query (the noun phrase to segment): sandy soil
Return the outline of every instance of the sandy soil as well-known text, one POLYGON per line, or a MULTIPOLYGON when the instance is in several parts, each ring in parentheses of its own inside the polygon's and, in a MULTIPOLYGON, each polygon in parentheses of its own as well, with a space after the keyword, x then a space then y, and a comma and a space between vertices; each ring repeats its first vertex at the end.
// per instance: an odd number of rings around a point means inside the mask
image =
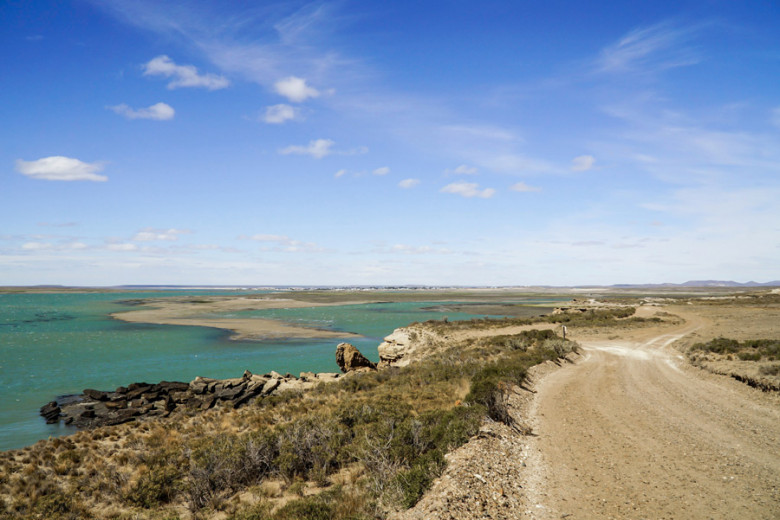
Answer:
POLYGON ((525 471, 526 516, 539 519, 566 518, 682 518, 690 519, 741 518, 761 519, 780 518, 780 397, 762 393, 741 383, 691 367, 670 344, 697 330, 703 335, 710 335, 708 319, 686 313, 687 323, 659 334, 657 330, 643 330, 612 341, 596 336, 577 338, 586 350, 581 362, 551 373, 537 386, 538 394, 531 410, 533 431, 539 436, 530 438, 529 471, 525 471))
MULTIPOLYGON (((232 339, 301 338, 346 338, 359 336, 351 333, 325 330, 295 325, 276 320, 253 318, 236 318, 214 317, 213 314, 249 310, 284 308, 316 307, 330 304, 324 304, 277 298, 272 299, 239 297, 240 298, 207 298, 199 299, 195 302, 191 299, 151 300, 136 310, 114 313, 112 317, 123 321, 173 325, 205 326, 233 331, 232 339)), ((362 302, 345 302, 338 305, 352 303, 357 304, 362 302)))

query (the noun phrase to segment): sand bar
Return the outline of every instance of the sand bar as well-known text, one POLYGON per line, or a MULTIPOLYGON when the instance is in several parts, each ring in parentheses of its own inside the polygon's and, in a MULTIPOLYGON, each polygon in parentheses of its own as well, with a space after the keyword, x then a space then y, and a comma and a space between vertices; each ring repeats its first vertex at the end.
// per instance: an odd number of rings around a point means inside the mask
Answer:
POLYGON ((149 299, 140 304, 137 310, 119 312, 111 314, 113 318, 128 322, 209 327, 228 330, 233 333, 232 340, 282 338, 296 339, 319 338, 338 338, 359 337, 359 334, 306 327, 272 319, 211 317, 208 315, 250 310, 315 307, 367 303, 362 301, 333 303, 329 304, 306 302, 291 299, 236 297, 184 297, 180 298, 149 299))

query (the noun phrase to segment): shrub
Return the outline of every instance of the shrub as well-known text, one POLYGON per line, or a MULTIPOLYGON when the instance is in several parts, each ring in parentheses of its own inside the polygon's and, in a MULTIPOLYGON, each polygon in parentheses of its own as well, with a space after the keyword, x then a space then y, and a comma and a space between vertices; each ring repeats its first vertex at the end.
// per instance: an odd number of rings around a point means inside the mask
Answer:
POLYGON ((402 507, 409 508, 415 505, 438 476, 440 476, 446 464, 444 457, 441 451, 437 449, 429 452, 415 461, 414 465, 407 470, 402 471, 397 474, 396 479, 402 492, 402 507))
POLYGON ((780 364, 771 364, 773 365, 768 365, 760 367, 759 371, 762 375, 775 376, 780 375, 780 364))
POLYGON ((182 476, 178 467, 174 464, 162 465, 151 468, 146 472, 142 476, 126 495, 126 500, 132 504, 145 508, 151 508, 163 504, 171 502, 177 494, 181 486, 181 482, 182 476))

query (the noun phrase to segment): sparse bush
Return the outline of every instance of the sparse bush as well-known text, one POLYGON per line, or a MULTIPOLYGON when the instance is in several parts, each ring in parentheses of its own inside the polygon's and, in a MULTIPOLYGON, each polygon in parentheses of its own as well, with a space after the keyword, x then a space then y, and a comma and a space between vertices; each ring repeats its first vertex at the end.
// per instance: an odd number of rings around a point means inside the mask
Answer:
POLYGON ((772 376, 776 376, 780 375, 780 364, 771 364, 773 365, 768 365, 760 367, 759 372, 763 375, 772 376))
POLYGON ((736 355, 740 360, 747 361, 758 361, 764 358, 771 360, 775 360, 780 359, 780 340, 761 339, 740 341, 720 337, 705 343, 696 343, 691 348, 691 352, 698 351, 710 352, 725 355, 736 355))

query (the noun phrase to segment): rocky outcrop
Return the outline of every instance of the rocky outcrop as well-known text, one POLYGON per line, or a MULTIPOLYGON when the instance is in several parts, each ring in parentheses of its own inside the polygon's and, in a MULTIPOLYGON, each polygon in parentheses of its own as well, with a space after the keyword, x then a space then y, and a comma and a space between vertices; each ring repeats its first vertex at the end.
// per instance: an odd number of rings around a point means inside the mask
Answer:
POLYGON ((356 371, 376 370, 376 364, 371 361, 364 356, 360 352, 356 347, 348 343, 342 343, 337 346, 336 355, 336 361, 342 372, 346 373, 356 371))
POLYGON ((196 411, 219 407, 237 408, 257 398, 289 390, 306 390, 322 382, 338 381, 339 373, 302 373, 299 379, 289 374, 283 375, 276 372, 260 375, 245 371, 242 377, 229 379, 216 379, 197 377, 191 382, 164 381, 154 384, 142 382, 134 383, 126 387, 118 387, 114 392, 86 389, 80 395, 64 396, 43 406, 39 412, 49 424, 61 422, 81 428, 88 428, 125 423, 145 417, 165 417, 182 410, 196 411))
POLYGON ((408 328, 399 328, 385 338, 383 342, 378 347, 378 351, 380 359, 379 367, 394 366, 405 366, 409 364, 411 355, 416 349, 414 343, 417 334, 408 328))

